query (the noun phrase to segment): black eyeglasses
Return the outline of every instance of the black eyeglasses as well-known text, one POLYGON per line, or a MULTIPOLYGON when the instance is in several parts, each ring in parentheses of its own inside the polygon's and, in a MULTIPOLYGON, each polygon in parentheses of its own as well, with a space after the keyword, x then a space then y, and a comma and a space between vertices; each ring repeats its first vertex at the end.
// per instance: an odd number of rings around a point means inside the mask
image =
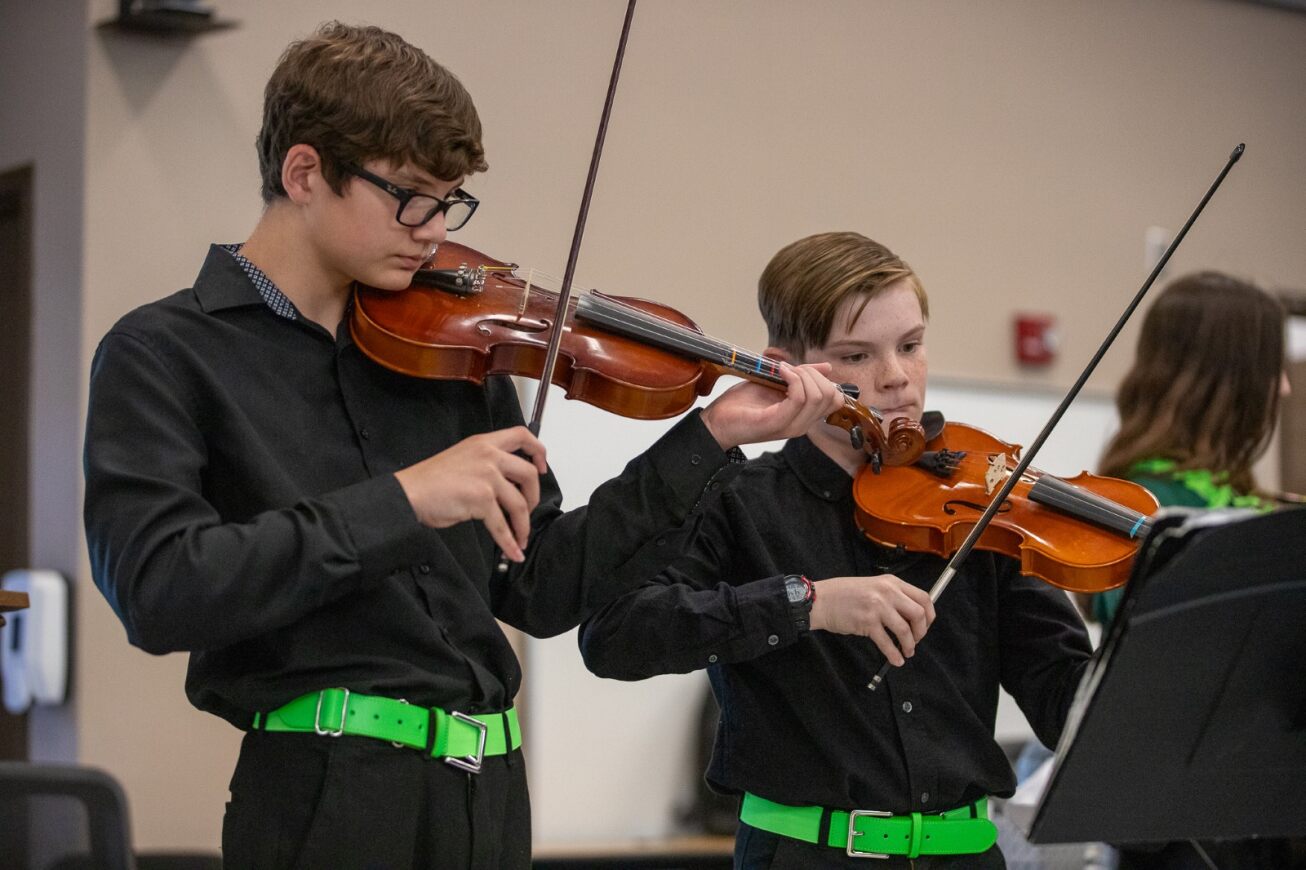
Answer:
POLYGON ((457 230, 467 224, 480 202, 461 188, 454 190, 446 200, 399 186, 352 163, 341 164, 348 172, 373 184, 396 198, 399 203, 395 218, 401 225, 409 227, 420 227, 441 213, 445 214, 446 230, 450 232, 457 230))

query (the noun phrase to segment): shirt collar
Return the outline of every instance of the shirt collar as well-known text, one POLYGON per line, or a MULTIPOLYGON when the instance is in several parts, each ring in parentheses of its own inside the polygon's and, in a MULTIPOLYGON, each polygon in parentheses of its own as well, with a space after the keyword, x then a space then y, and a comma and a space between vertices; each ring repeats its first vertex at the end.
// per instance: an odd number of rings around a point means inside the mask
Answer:
POLYGON ((203 311, 211 313, 231 308, 264 304, 280 317, 292 320, 298 319, 298 313, 293 304, 265 274, 240 254, 240 244, 223 245, 213 244, 210 249, 192 288, 203 311))
POLYGON ((817 497, 827 501, 850 497, 853 479, 841 466, 822 451, 807 436, 789 439, 781 451, 781 455, 802 484, 817 497))
POLYGON ((258 291, 263 300, 277 315, 289 320, 298 320, 298 312, 294 304, 264 272, 241 253, 243 245, 239 244, 220 245, 234 258, 258 291))

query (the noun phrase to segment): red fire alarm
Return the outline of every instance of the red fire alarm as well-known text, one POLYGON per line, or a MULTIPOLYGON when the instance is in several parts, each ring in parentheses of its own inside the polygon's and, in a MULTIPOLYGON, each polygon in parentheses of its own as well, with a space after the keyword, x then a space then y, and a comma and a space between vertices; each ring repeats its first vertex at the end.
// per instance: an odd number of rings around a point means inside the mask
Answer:
POLYGON ((1030 365, 1045 365, 1054 361, 1057 342, 1054 317, 1046 314, 1019 313, 1014 316, 1015 332, 1015 349, 1018 363, 1030 365))

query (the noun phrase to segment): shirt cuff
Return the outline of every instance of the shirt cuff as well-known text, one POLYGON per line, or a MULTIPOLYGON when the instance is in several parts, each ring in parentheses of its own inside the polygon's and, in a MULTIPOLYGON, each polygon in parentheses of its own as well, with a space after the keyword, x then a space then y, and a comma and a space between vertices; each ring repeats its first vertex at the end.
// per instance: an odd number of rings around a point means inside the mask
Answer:
POLYGON ((384 474, 338 490, 325 496, 324 500, 339 512, 365 579, 379 579, 422 559, 423 527, 420 523, 400 483, 393 474, 384 474))
POLYGON ((681 520, 688 516, 713 478, 729 461, 727 452, 720 447, 701 419, 701 409, 695 408, 649 448, 645 455, 659 477, 671 492, 677 514, 681 520))
POLYGON ((736 600, 745 642, 748 646, 748 657, 760 655, 791 644, 798 640, 800 633, 793 620, 792 610, 789 604, 784 581, 785 575, 778 575, 736 587, 736 600))

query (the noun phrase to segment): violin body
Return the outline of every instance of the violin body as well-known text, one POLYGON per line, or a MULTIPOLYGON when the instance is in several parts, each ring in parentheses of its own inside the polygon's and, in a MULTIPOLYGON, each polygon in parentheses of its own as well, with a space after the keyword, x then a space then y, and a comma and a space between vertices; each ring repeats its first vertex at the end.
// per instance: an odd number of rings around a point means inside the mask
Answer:
MULTIPOLYGON (((350 327, 355 344, 375 362, 405 374, 434 379, 460 379, 481 383, 487 375, 541 376, 559 295, 533 286, 515 274, 514 267, 458 244, 441 243, 434 258, 415 275, 412 288, 398 292, 358 287, 350 327), (458 274, 467 276, 460 288, 458 274)), ((552 382, 565 389, 567 396, 634 419, 663 419, 681 414, 713 389, 717 375, 698 362, 621 336, 593 329, 573 318, 568 318, 552 382)), ((621 302, 701 333, 693 322, 672 308, 644 300, 623 298, 621 302)))
MULTIPOLYGON (((1019 559, 1022 572, 1073 592, 1100 592, 1126 583, 1139 541, 1159 503, 1147 489, 1133 482, 1083 473, 1065 480, 1028 469, 974 545, 1019 559)), ((956 552, 1019 459, 1020 446, 1006 443, 976 427, 950 422, 926 444, 928 458, 949 450, 956 466, 946 477, 918 465, 886 467, 878 475, 865 468, 855 478, 856 521, 864 533, 879 544, 948 557, 956 552)))

